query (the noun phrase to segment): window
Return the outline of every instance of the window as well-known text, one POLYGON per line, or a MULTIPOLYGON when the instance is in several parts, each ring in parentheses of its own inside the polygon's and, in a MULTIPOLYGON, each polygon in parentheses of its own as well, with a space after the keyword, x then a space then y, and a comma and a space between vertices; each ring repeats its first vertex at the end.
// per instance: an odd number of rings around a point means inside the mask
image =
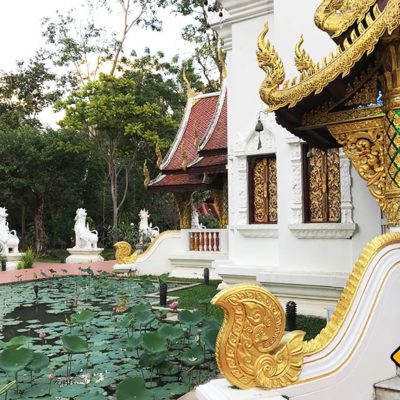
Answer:
POLYGON ((315 223, 329 222, 336 223, 340 222, 341 216, 340 168, 340 161, 338 149, 321 150, 316 148, 312 148, 307 144, 303 144, 303 161, 304 191, 303 195, 304 201, 304 222, 315 223))
POLYGON ((270 155, 266 156, 249 158, 249 214, 249 223, 260 224, 277 223, 278 218, 277 211, 277 184, 276 161, 275 155, 270 155))

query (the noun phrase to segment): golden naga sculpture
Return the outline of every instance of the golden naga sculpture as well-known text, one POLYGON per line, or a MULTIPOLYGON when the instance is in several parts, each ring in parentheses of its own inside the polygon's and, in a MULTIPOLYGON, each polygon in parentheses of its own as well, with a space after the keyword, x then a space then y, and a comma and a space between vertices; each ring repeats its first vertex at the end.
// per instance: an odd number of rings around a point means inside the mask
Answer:
POLYGON ((302 48, 303 42, 304 44, 304 38, 302 34, 301 37, 295 48, 295 63, 297 70, 301 73, 306 72, 313 68, 315 66, 314 65, 313 61, 308 53, 303 49, 302 48))
POLYGON ((365 1, 360 1, 366 6, 361 9, 367 9, 366 15, 360 14, 354 21, 362 20, 352 29, 337 47, 336 51, 301 74, 300 78, 295 77, 290 81, 285 79, 285 72, 283 63, 274 47, 265 38, 268 32, 268 24, 259 35, 257 57, 260 68, 265 71, 266 77, 260 90, 261 99, 268 105, 268 111, 273 111, 287 106, 291 108, 304 98, 312 94, 318 94, 330 83, 340 76, 346 77, 352 68, 364 55, 372 53, 380 39, 386 34, 391 35, 395 29, 400 26, 400 2, 396 0, 389 0, 382 12, 375 0, 372 7, 368 8, 365 1))
POLYGON ((295 383, 299 378, 302 368, 304 354, 303 347, 304 331, 294 331, 284 336, 285 326, 285 314, 278 300, 270 293, 259 285, 241 284, 225 290, 215 296, 212 303, 224 309, 225 318, 217 339, 216 350, 216 358, 220 370, 231 383, 241 389, 256 387, 271 388, 279 388, 295 383))
POLYGON ((370 7, 376 3, 376 0, 324 0, 317 10, 314 17, 315 22, 318 27, 329 34, 333 38, 335 38, 346 32, 349 27, 356 23, 360 23, 368 11, 370 7))
POLYGON ((211 302, 224 310, 225 318, 216 341, 216 357, 220 371, 231 384, 242 389, 257 387, 272 389, 285 387, 297 383, 302 383, 301 373, 304 364, 309 363, 309 357, 325 351, 328 346, 334 341, 352 309, 363 280, 371 263, 378 253, 387 247, 400 242, 400 232, 381 235, 375 238, 364 248, 349 277, 333 314, 326 326, 315 338, 309 341, 304 341, 304 331, 294 331, 284 336, 285 316, 282 307, 276 298, 261 286, 253 284, 242 284, 236 285, 217 294, 211 302))
POLYGON ((136 250, 133 254, 131 245, 128 242, 122 241, 115 243, 114 246, 116 249, 115 257, 118 264, 130 264, 135 263, 138 257, 138 253, 136 250))

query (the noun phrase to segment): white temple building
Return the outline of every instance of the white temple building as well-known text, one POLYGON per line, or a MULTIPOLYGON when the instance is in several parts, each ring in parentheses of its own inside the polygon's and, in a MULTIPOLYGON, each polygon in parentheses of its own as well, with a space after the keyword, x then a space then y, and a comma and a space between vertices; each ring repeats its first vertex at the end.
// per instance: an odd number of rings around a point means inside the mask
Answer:
POLYGON ((215 262, 216 270, 226 284, 242 282, 260 282, 284 303, 289 300, 297 301, 299 313, 325 316, 327 308, 334 307, 353 266, 365 244, 384 230, 380 209, 370 194, 367 185, 359 176, 341 150, 325 152, 311 148, 276 123, 274 115, 260 112, 266 108, 259 96, 259 89, 265 74, 259 69, 256 57, 257 38, 267 21, 270 28, 268 36, 279 52, 289 76, 296 76, 294 58, 296 41, 303 34, 306 48, 314 51, 310 56, 317 61, 334 49, 334 42, 314 25, 313 16, 320 0, 276 1, 220 0, 225 9, 222 23, 218 20, 213 27, 219 31, 227 53, 228 85, 228 166, 229 208, 229 259, 215 262), (261 132, 255 131, 259 117, 263 128, 261 132))

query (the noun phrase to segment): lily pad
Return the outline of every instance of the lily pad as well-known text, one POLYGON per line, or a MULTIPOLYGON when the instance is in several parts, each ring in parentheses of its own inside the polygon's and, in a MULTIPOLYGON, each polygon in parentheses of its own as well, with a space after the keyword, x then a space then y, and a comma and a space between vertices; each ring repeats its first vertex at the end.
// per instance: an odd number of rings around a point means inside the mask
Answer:
POLYGON ((16 349, 14 348, 9 348, 4 350, 0 354, 0 368, 8 373, 15 373, 25 368, 31 361, 33 357, 33 351, 29 349, 25 348, 16 349))
POLYGON ((183 351, 180 357, 180 361, 184 364, 191 367, 193 366, 197 366, 203 363, 205 358, 204 355, 204 351, 202 347, 201 346, 197 346, 197 347, 191 349, 187 349, 183 351))
POLYGON ((183 336, 184 332, 182 328, 178 326, 168 325, 170 324, 164 324, 158 329, 158 333, 169 341, 171 342, 177 340, 183 336))
POLYGON ((178 320, 183 324, 189 326, 194 326, 200 323, 203 319, 203 315, 201 312, 197 311, 192 312, 192 311, 187 310, 183 310, 179 312, 178 316, 178 320))
POLYGON ((155 353, 159 353, 167 350, 167 343, 165 339, 158 333, 145 333, 143 336, 143 348, 146 352, 154 354, 155 353))
POLYGON ((88 342, 84 339, 78 336, 72 335, 66 335, 62 337, 62 343, 67 352, 74 353, 86 353, 88 350, 88 342))
POLYGON ((117 386, 117 390, 116 394, 117 400, 150 400, 154 399, 152 393, 146 388, 145 383, 143 379, 139 377, 133 378, 128 378, 123 381, 117 386))
POLYGON ((71 316, 71 321, 76 323, 80 325, 84 325, 88 323, 94 319, 95 315, 96 314, 92 311, 88 310, 83 310, 79 313, 73 314, 71 316))
POLYGON ((33 355, 31 362, 28 364, 26 368, 31 371, 35 372, 39 372, 48 366, 50 361, 47 355, 43 353, 35 352, 33 355))
POLYGON ((6 347, 11 348, 17 348, 28 345, 29 344, 32 342, 32 338, 24 336, 14 336, 10 341, 6 343, 6 347))

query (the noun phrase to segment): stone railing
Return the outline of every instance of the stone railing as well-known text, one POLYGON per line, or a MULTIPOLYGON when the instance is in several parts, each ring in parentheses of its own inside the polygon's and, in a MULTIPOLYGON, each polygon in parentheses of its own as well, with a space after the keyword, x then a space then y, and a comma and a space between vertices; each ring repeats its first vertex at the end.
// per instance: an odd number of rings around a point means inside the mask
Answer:
POLYGON ((227 235, 227 231, 224 229, 191 229, 187 231, 188 239, 188 246, 190 251, 209 252, 227 252, 227 244, 228 240, 227 235))

